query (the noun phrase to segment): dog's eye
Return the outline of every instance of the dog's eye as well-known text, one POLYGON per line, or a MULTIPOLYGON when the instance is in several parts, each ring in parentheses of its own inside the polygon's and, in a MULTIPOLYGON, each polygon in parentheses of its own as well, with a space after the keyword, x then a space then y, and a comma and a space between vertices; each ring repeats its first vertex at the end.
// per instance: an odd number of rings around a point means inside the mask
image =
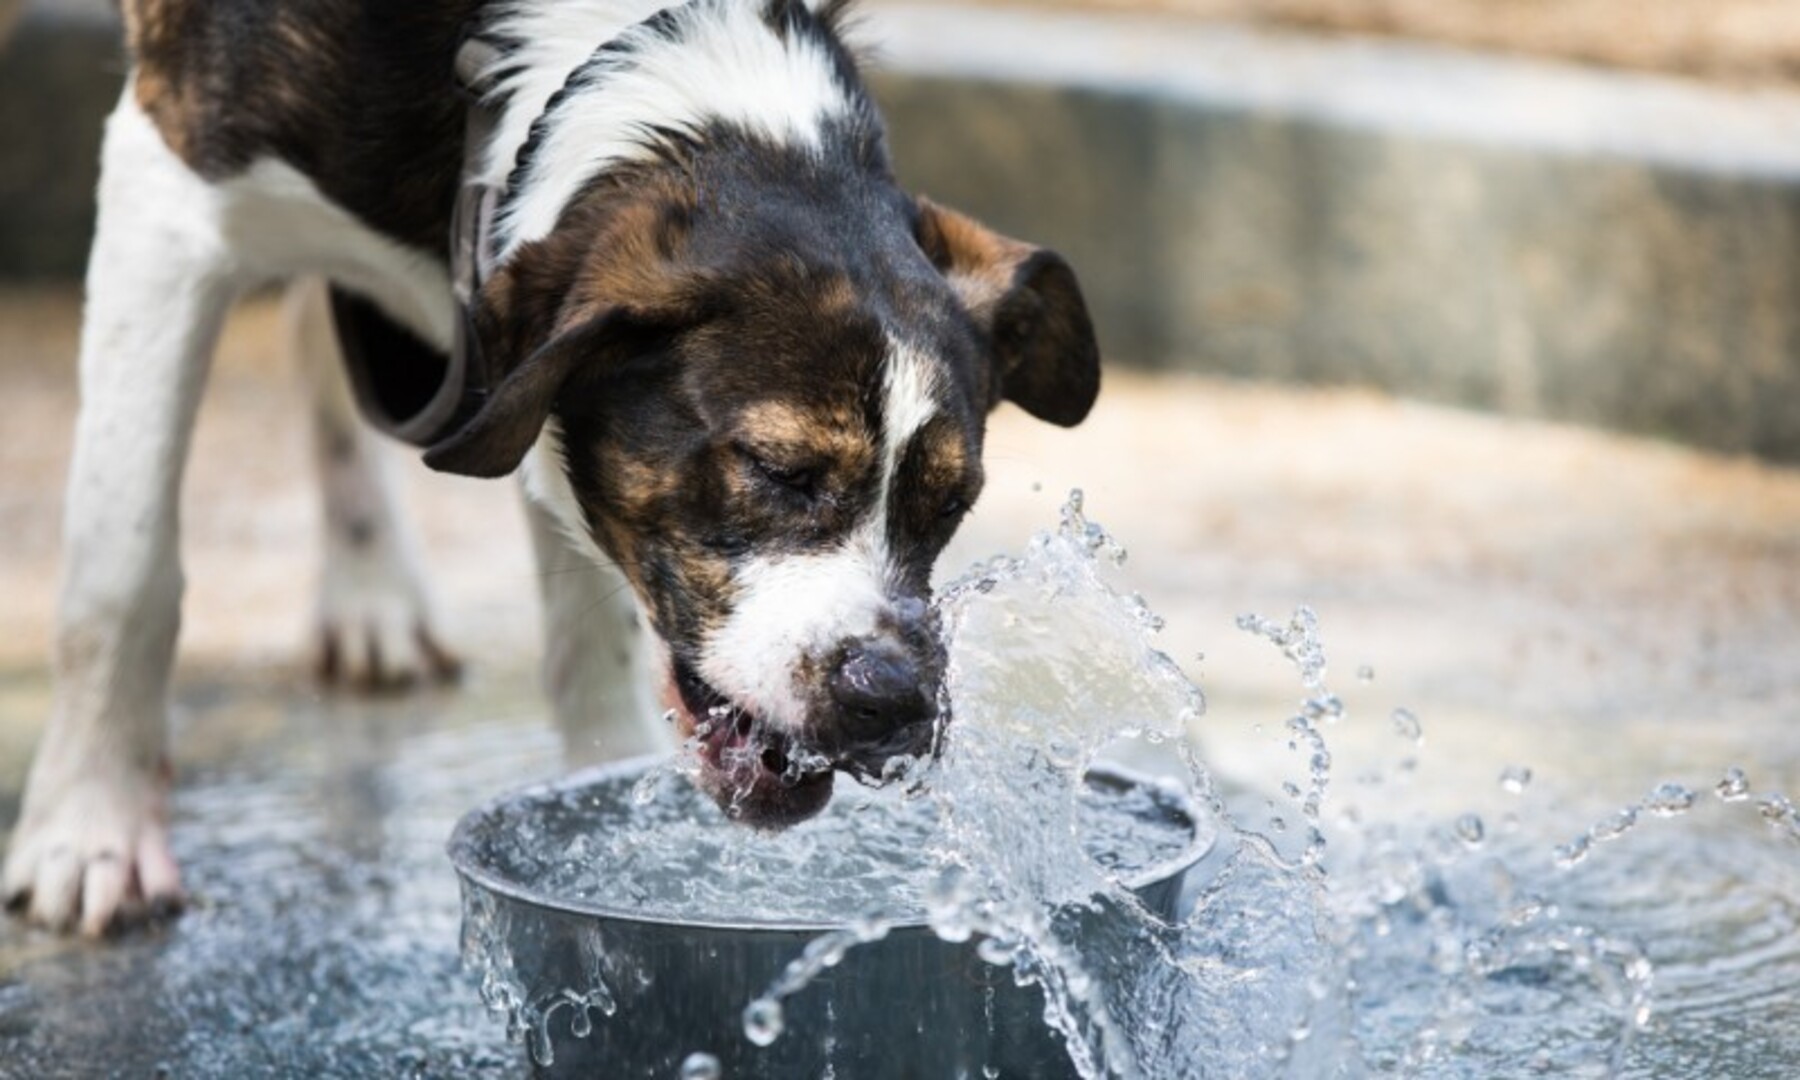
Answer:
POLYGON ((809 496, 816 491, 818 472, 815 468, 789 466, 778 464, 758 455, 747 447, 740 445, 735 449, 755 473, 772 484, 809 496))
POLYGON ((952 496, 944 502, 940 508, 939 517, 945 520, 952 520, 962 517, 970 508, 969 504, 962 496, 952 496))

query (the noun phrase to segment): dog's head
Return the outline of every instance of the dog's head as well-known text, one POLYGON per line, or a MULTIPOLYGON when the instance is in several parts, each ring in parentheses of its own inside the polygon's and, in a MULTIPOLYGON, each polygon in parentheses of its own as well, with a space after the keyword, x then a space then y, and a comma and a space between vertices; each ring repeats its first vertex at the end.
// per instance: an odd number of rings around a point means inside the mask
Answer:
POLYGON ((482 349, 508 372, 473 419, 428 452, 427 462, 449 472, 498 477, 525 465, 529 486, 578 539, 621 566, 663 646, 683 733, 699 735, 707 787, 739 819, 774 826, 810 816, 828 801, 834 769, 877 778, 890 757, 928 753, 934 742, 943 657, 927 608, 931 567, 981 490, 985 414, 1008 399, 1046 421, 1069 426, 1085 417, 1098 392, 1098 352, 1075 275, 1058 255, 1003 237, 957 212, 904 195, 890 177, 878 128, 865 127, 819 147, 780 147, 725 129, 591 186, 547 235, 519 246, 483 291, 476 326, 482 349))

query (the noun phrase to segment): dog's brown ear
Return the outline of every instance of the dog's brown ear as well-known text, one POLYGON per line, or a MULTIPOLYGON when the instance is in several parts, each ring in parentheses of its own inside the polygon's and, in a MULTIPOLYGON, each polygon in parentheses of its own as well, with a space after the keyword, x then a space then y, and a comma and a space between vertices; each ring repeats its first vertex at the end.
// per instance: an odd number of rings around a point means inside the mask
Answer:
POLYGON ((609 309, 542 345, 502 379, 471 418, 427 449, 423 460, 433 470, 480 478, 496 478, 513 473, 539 436, 561 390, 578 368, 593 364, 604 364, 632 338, 627 328, 628 317, 618 309, 609 309))
POLYGON ((1073 270, 1057 253, 1002 236, 963 214, 919 198, 919 245, 957 292, 986 339, 994 361, 991 404, 1010 399, 1037 418, 1063 426, 1073 426, 1085 418, 1097 397, 1099 386, 1099 353, 1092 323, 1073 270))
POLYGON ((675 335, 706 320, 711 289, 709 275, 684 263, 679 254, 685 217, 676 205, 647 196, 634 202, 600 207, 591 231, 579 228, 521 249, 484 284, 467 326, 471 346, 479 355, 478 371, 495 381, 472 414, 427 450, 423 460, 434 470, 492 479, 513 472, 536 442, 566 386, 578 381, 594 391, 635 358, 656 354, 675 335), (542 336, 549 327, 559 328, 545 344, 542 336))

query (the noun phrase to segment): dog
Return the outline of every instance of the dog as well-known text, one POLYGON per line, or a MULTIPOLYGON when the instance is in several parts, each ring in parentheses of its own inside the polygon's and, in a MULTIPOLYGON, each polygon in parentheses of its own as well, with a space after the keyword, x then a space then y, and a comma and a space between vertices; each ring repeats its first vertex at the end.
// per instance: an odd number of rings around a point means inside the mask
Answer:
POLYGON ((428 466, 458 475, 520 478, 541 566, 579 557, 592 571, 545 590, 548 690, 559 716, 654 717, 659 693, 698 755, 700 783, 739 821, 779 828, 820 810, 839 772, 878 782, 892 757, 928 755, 937 744, 943 659, 928 607, 931 566, 981 492, 984 418, 1004 400, 1059 426, 1080 423, 1099 392, 1098 347, 1079 285, 1066 260, 901 190, 846 31, 847 0, 123 0, 132 76, 107 127, 80 356, 81 407, 68 492, 52 718, 35 758, 4 872, 4 894, 35 922, 94 934, 181 891, 167 836, 166 690, 180 620, 176 498, 211 347, 230 303, 245 290, 311 275, 332 285, 299 287, 296 335, 310 363, 328 536, 321 605, 327 669, 378 678, 449 670, 368 423, 421 446, 428 466))

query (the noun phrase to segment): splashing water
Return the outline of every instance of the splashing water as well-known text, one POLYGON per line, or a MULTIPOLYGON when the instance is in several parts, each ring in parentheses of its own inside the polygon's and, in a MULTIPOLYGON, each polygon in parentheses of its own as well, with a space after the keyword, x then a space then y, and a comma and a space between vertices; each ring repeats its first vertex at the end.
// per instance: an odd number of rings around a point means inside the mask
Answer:
MULTIPOLYGON (((1687 819, 1701 807, 1693 789, 1669 781, 1553 849, 1528 837, 1511 810, 1498 821, 1467 811, 1441 823, 1365 824, 1348 811, 1328 821, 1333 764, 1325 730, 1351 717, 1329 686, 1320 618, 1306 607, 1284 620, 1245 614, 1237 627, 1267 641, 1295 666, 1303 694, 1282 735, 1306 766, 1305 782, 1284 787, 1304 825, 1290 838, 1250 828, 1190 750, 1190 730, 1206 710, 1203 695, 1153 642, 1162 624, 1141 597, 1114 589, 1107 578, 1125 559, 1124 547, 1085 516, 1078 492, 1054 532, 1037 535, 1022 556, 991 559, 943 591, 938 606, 949 652, 944 707, 954 718, 939 762, 907 767, 907 793, 846 791, 847 808, 773 838, 711 823, 667 776, 645 782, 621 818, 540 822, 544 879, 554 891, 715 918, 766 916, 792 907, 795 880, 823 884, 822 911, 858 914, 805 947, 770 986, 745 988, 742 1034, 757 1047, 783 1039, 789 1001, 857 949, 883 940, 898 917, 920 910, 943 941, 978 941, 979 958, 1043 989, 1044 1023, 1063 1036, 1072 1070, 1081 1077, 1304 1076, 1660 1073, 1686 1059, 1666 1048, 1644 1052, 1639 1040, 1655 1027, 1654 989, 1698 980, 1692 957, 1673 957, 1661 972, 1646 949, 1668 917, 1627 865, 1590 858, 1600 845, 1619 850, 1650 820, 1687 819), (1147 909, 1103 852, 1129 838, 1130 828, 1101 845, 1076 843, 1097 827, 1083 775, 1124 748, 1154 753, 1217 820, 1217 843, 1190 878, 1181 916, 1170 922, 1147 909)), ((595 982, 582 991, 544 994, 481 939, 466 949, 483 976, 483 994, 524 1031, 558 1007, 582 1017, 611 1012, 596 941, 595 982)), ((1689 903, 1750 938, 1800 926, 1800 870, 1788 867, 1789 906, 1763 919, 1706 894, 1691 874, 1689 903)), ((1779 842, 1800 841, 1800 816, 1787 798, 1771 792, 1752 802, 1748 777, 1734 768, 1716 783, 1713 806, 1753 808, 1779 842)), ((1800 966, 1788 948, 1742 992, 1766 999, 1800 966)), ((1536 792, 1529 766, 1504 766, 1498 785, 1516 807, 1536 792)), ((1396 708, 1389 721, 1410 749, 1423 743, 1424 725, 1409 709, 1396 708)), ((682 1074, 703 1076, 711 1055, 694 1054, 682 1074)))

